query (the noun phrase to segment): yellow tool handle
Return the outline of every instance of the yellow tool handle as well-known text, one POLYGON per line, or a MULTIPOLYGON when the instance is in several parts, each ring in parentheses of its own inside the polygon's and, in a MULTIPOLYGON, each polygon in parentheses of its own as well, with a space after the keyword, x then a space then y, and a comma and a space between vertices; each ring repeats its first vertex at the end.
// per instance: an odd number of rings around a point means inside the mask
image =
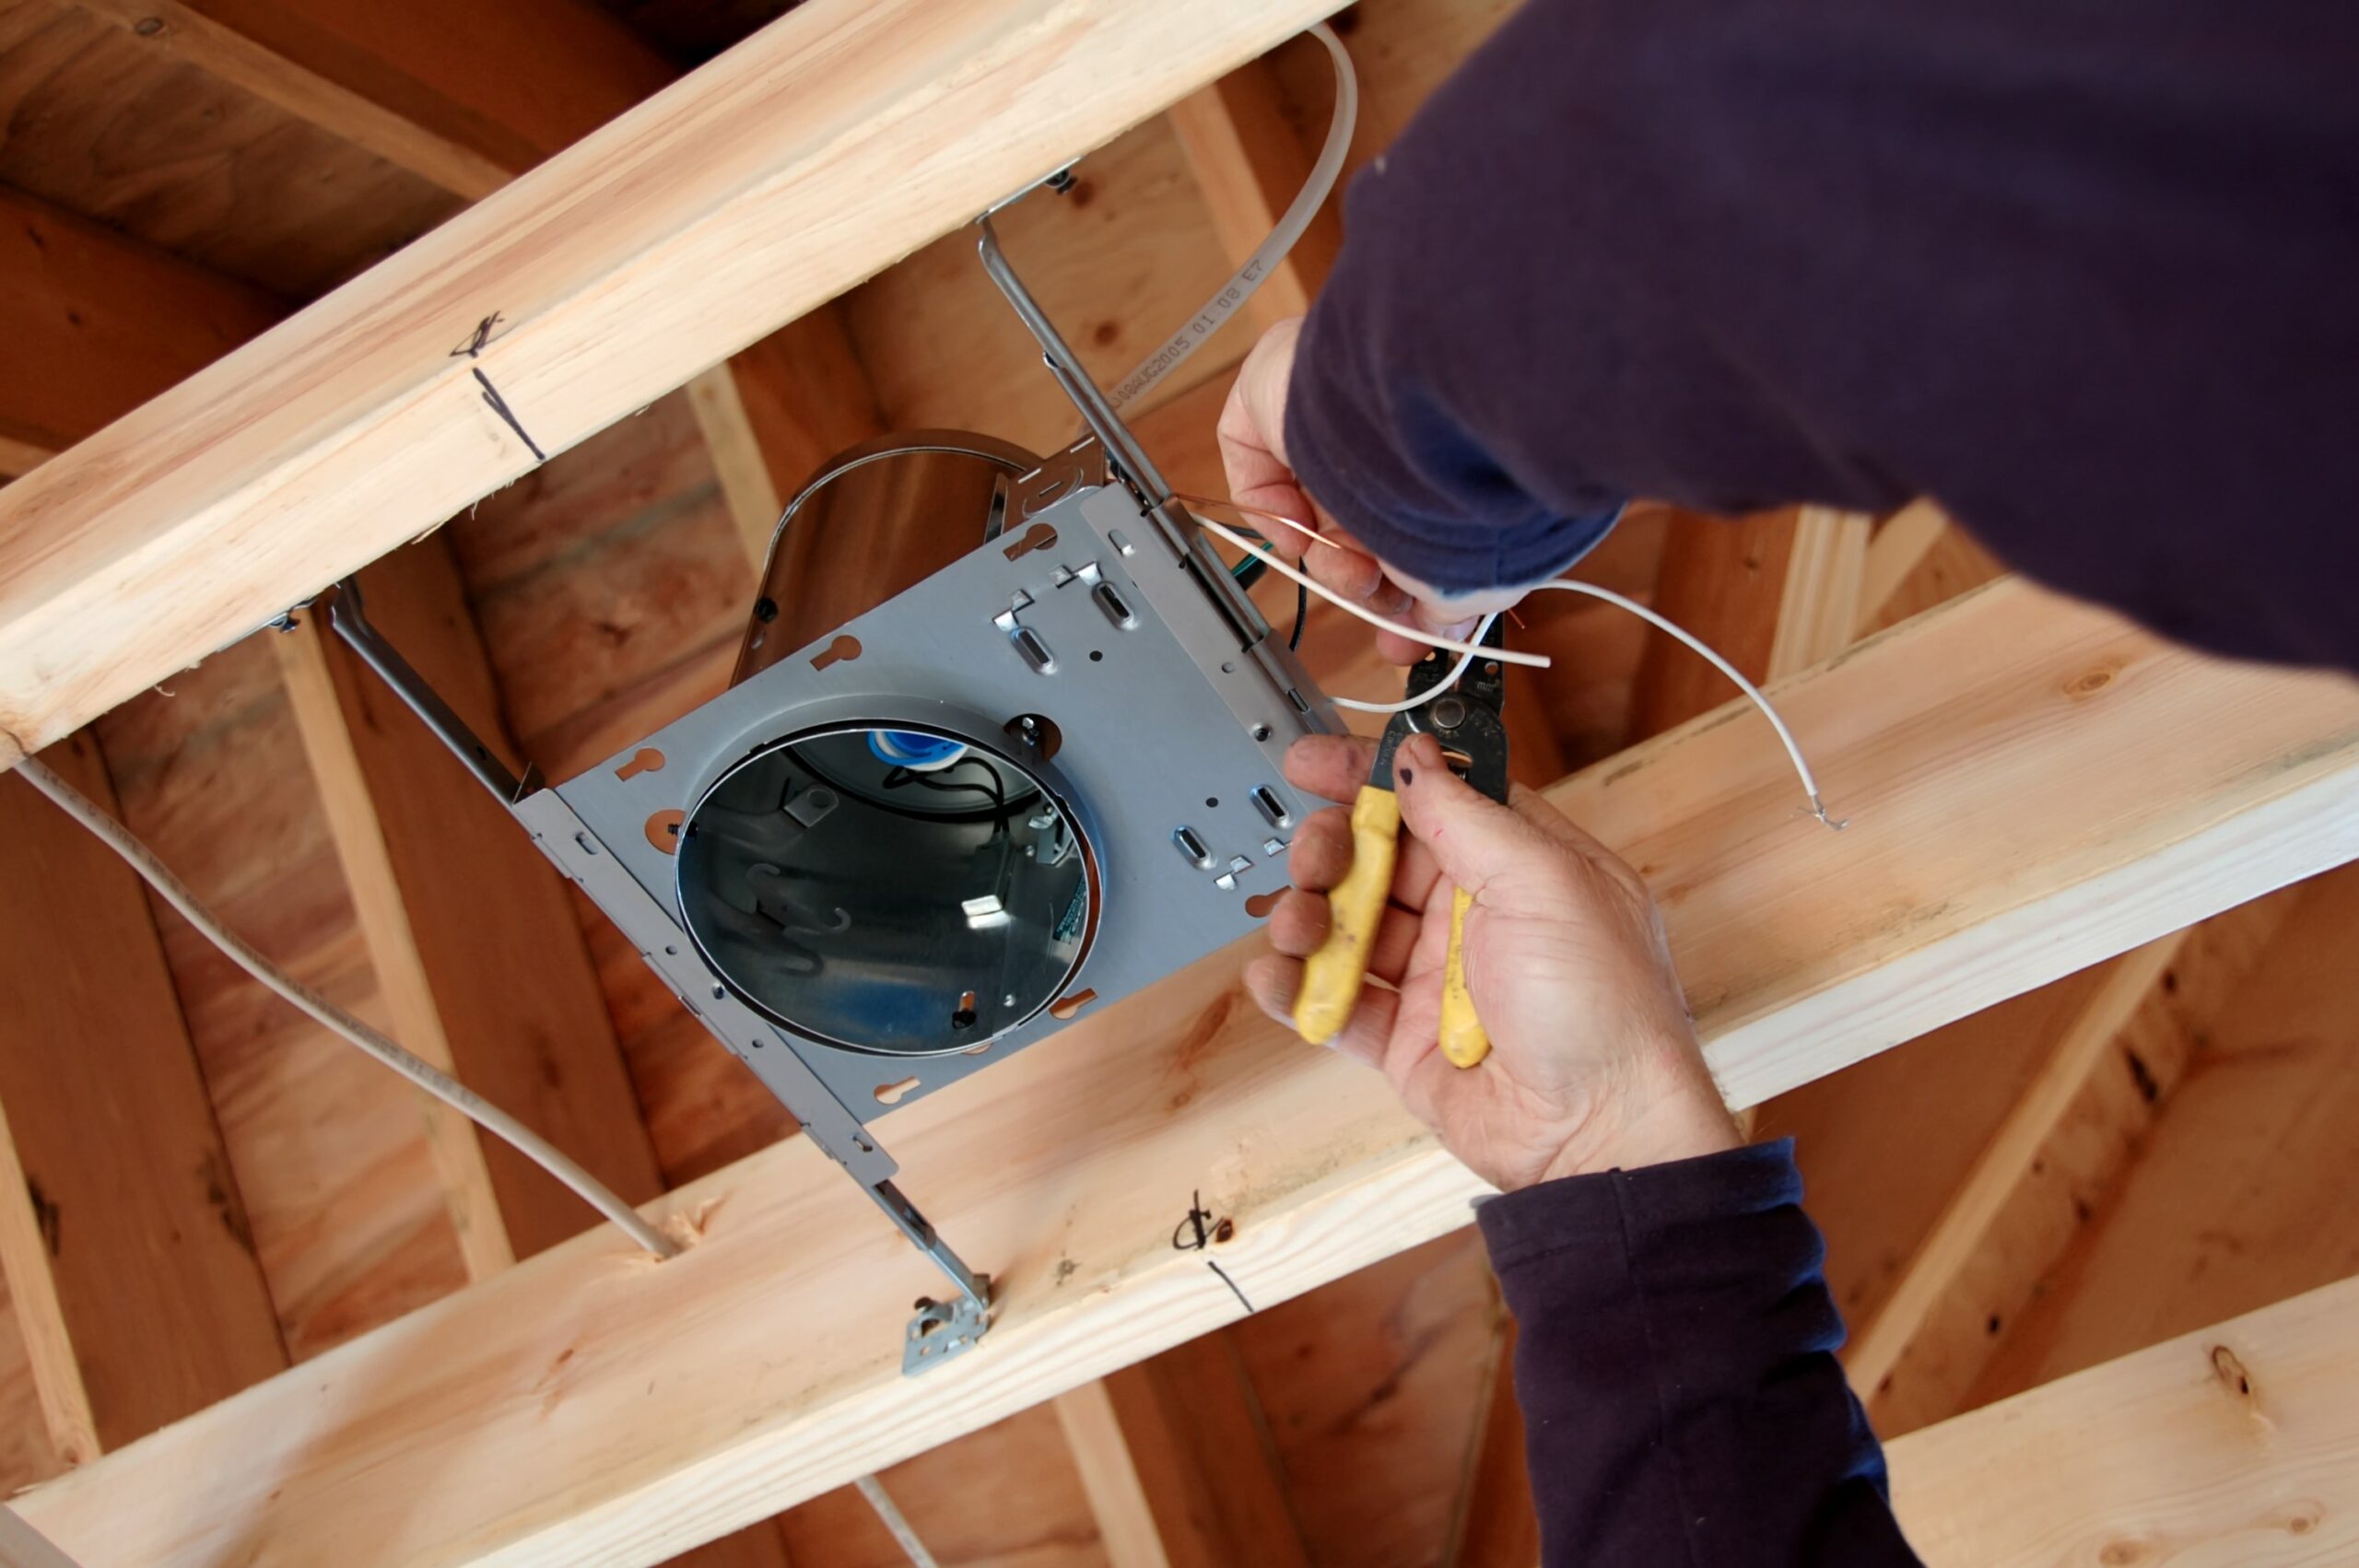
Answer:
POLYGON ((1371 784, 1359 790, 1351 814, 1355 855, 1347 875, 1330 894, 1332 929, 1324 944, 1308 959, 1294 1014, 1298 1034, 1308 1042, 1323 1046, 1342 1029, 1355 1008, 1366 977, 1372 946, 1392 883, 1401 818, 1398 797, 1391 790, 1371 784))
POLYGON ((1445 1058, 1459 1069, 1470 1069, 1479 1064, 1491 1050, 1487 1036, 1476 1013, 1466 983, 1463 963, 1464 923, 1473 900, 1466 888, 1455 888, 1438 1024, 1438 1042, 1445 1058))

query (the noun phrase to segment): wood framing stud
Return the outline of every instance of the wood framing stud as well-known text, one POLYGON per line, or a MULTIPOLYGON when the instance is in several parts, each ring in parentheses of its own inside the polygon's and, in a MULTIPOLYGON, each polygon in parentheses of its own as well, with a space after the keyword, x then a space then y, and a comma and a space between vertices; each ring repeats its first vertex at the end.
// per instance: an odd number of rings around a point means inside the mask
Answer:
POLYGON ((2359 1561, 2359 1281, 2347 1281, 2076 1375, 1895 1441, 1886 1448, 1894 1506, 1911 1544, 1931 1568, 2034 1568, 2041 1563, 2179 1562, 2330 1563, 2359 1561))
POLYGON ((2139 1141, 2188 1067, 2198 1032, 2251 969, 2303 889, 2287 889, 2125 954, 2071 1019, 1872 1317, 1860 1328, 1845 1357, 1847 1371, 1880 1433, 1895 1436, 1954 1413, 2050 1270, 2135 1160, 2139 1141))
POLYGON ((1334 0, 1218 0, 1180 7, 1143 0, 1076 7, 1061 0, 995 0, 947 8, 921 0, 805 6, 428 234, 276 330, 0 491, 0 731, 39 747, 447 518, 533 466, 533 454, 485 402, 475 370, 488 377, 544 452, 560 452, 1055 168, 1332 11, 1334 0), (451 355, 494 311, 502 326, 477 360, 451 355))
POLYGON ((17 1325, 22 1334, 36 1399, 52 1449, 67 1465, 86 1463, 102 1452, 96 1422, 48 1257, 40 1192, 29 1180, 9 1127, 0 1121, 0 1270, 5 1270, 17 1325))
MULTIPOLYGON (((729 361, 699 374, 687 384, 690 401, 725 500, 755 572, 763 570, 783 508, 837 453, 885 432, 885 423, 873 389, 835 305, 829 303, 782 327, 729 361)), ((871 563, 891 560, 895 541, 853 540, 848 549, 871 563)), ((815 544, 799 539, 792 545, 806 558, 815 544)))
POLYGON ((1105 1381, 1087 1382, 1055 1398, 1054 1408, 1098 1528, 1099 1543, 1111 1568, 1170 1568, 1144 1482, 1124 1435, 1105 1381))
POLYGON ((1486 1372, 1484 1418, 1453 1521, 1451 1547, 1445 1568, 1535 1568, 1542 1559, 1539 1528, 1526 1456, 1525 1431, 1513 1384, 1513 1363, 1517 1335, 1514 1321, 1502 1305, 1494 1358, 1486 1372))
POLYGON ((755 570, 759 571, 785 503, 765 461, 760 438, 753 427, 732 366, 725 363, 700 373, 687 383, 687 392, 725 503, 755 570))
MULTIPOLYGON (((361 762, 344 718, 322 628, 309 614, 273 644, 370 957, 392 1019, 392 1036, 407 1050, 447 1073, 458 1071, 361 762)), ((500 1216, 487 1164, 472 1123, 459 1111, 419 1090, 417 1096, 431 1156, 470 1280, 486 1280, 513 1265, 516 1256, 500 1216)))
MULTIPOLYGON (((698 1218, 701 1240, 659 1266, 603 1227, 22 1498, 28 1518, 93 1565, 215 1561, 260 1538, 293 1560, 652 1562, 1235 1319, 1237 1298, 1168 1238, 1193 1189, 1236 1223, 1223 1267, 1257 1305, 1273 1303, 1464 1223, 1480 1184, 1407 1118, 1380 1078, 1329 1053, 1296 1048, 1237 989, 1248 943, 1107 1008, 995 1069, 895 1114, 889 1130, 907 1190, 1001 1284, 997 1324, 984 1351, 914 1381, 901 1377, 897 1332, 928 1269, 805 1140, 790 1140, 662 1199, 660 1212, 698 1218)), ((1717 1074, 1745 1105, 2359 853, 2359 697, 2346 682, 2206 661, 2073 603, 2002 582, 1784 684, 1781 706, 1853 825, 1837 835, 1800 815, 1787 760, 1746 708, 1727 708, 1559 784, 1551 798, 1637 867, 1655 889, 1717 1074)))
POLYGON ((1919 499, 1877 524, 1866 550, 1855 611, 1854 635, 1864 636, 1877 628, 1879 615, 1950 526, 1946 514, 1931 500, 1919 499))
POLYGON ((1793 520, 1793 535, 1776 612, 1775 628, 1766 672, 1767 680, 1777 681, 1836 656, 1852 644, 1872 522, 1867 516, 1819 507, 1802 507, 1793 520))
MULTIPOLYGON (((236 1393, 287 1365, 278 1328, 144 886, 115 855, 15 777, 0 777, 0 1257, 27 1343, 36 1393, 56 1453, 78 1464, 236 1393)), ((44 754, 51 767, 105 811, 116 811, 109 772, 87 731, 44 754)))
POLYGON ((0 1505, 0 1568, 76 1568, 76 1564, 51 1542, 29 1526, 13 1510, 0 1505))
POLYGON ((391 6, 356 0, 75 0, 140 40, 465 199, 477 200, 666 85, 675 73, 616 18, 587 0, 503 0, 496 6, 415 0, 391 6), (515 77, 529 61, 530 87, 521 91, 515 77))
MULTIPOLYGON (((1116 1477, 1103 1477, 1111 1509, 1100 1511, 1101 1483, 1092 1474, 1109 1465, 1104 1457, 1085 1454, 1068 1403, 1092 1410, 1102 1395, 1126 1463, 1136 1477, 1156 1554, 1133 1560, 1175 1568, 1224 1568, 1245 1562, 1260 1568, 1308 1568, 1304 1544, 1287 1502, 1282 1469, 1249 1382, 1226 1335, 1215 1334, 1194 1339, 1061 1397, 1058 1407, 1101 1527, 1135 1539, 1138 1527, 1121 1511, 1126 1504, 1116 1477)), ((1117 1568, 1131 1561, 1112 1550, 1108 1550, 1117 1568)))
MULTIPOLYGON (((448 1071, 558 1144, 630 1201, 654 1196, 662 1183, 602 994, 562 882, 511 820, 406 708, 344 648, 307 626, 276 642, 287 661, 289 694, 314 765, 370 953, 401 1036, 430 1044, 448 1071)), ((478 732, 502 747, 494 683, 447 545, 437 537, 398 552, 362 574, 373 621, 478 732)), ((475 1278, 579 1232, 594 1220, 587 1206, 514 1151, 460 1121, 464 1142, 442 1166, 458 1205, 478 1210, 487 1192, 490 1235, 463 1235, 475 1278)))
POLYGON ((0 186, 0 332, 9 349, 0 359, 0 477, 24 474, 266 329, 286 312, 285 305, 265 293, 223 277, 14 191, 0 186))

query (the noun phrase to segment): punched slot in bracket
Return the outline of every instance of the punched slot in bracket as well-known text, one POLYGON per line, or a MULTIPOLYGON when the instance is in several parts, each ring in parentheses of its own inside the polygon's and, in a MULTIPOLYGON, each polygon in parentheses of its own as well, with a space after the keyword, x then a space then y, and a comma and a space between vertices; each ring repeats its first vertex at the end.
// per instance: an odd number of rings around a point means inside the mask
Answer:
POLYGON ((1140 623, 1137 614, 1115 586, 1107 580, 1098 563, 1093 560, 1075 568, 1060 567, 1052 576, 1052 584, 1060 589, 1077 581, 1088 589, 1093 602, 1112 625, 1122 630, 1135 629, 1140 623))
POLYGON ((1034 672, 1043 675, 1055 673, 1056 661, 1051 649, 1037 630, 1022 624, 1018 616, 1034 603, 1029 594, 1019 591, 1012 596, 1009 609, 993 617, 993 625, 1006 635, 1011 644, 1034 672))

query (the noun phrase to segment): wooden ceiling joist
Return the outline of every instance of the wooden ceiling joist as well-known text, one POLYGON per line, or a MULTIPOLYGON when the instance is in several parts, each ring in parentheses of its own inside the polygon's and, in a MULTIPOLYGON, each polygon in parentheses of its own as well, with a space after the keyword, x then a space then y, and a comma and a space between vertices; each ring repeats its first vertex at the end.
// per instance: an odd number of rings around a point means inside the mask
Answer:
MULTIPOLYGON (((629 1200, 651 1197, 662 1185, 609 1016, 562 881, 444 745, 347 650, 310 619, 273 643, 397 1038, 553 1141, 629 1200)), ((579 1199, 501 1141, 422 1094, 434 1153, 471 1278, 482 1278, 589 1225, 595 1216, 579 1199)), ((371 617, 479 734, 506 749, 492 676, 445 541, 438 536, 394 553, 362 575, 371 617)))
MULTIPOLYGON (((144 887, 127 867, 18 778, 0 776, 0 1257, 53 1451, 65 1463, 82 1463, 214 1403, 286 1367, 288 1359, 228 1155, 144 887)), ((44 755, 50 766, 104 809, 113 810, 112 784, 94 738, 85 731, 44 755)))
POLYGON ((1913 1546, 1932 1568, 2024 1568, 2060 1562, 2334 1563, 2359 1557, 2359 1280, 2349 1280, 2111 1362, 1900 1439, 1887 1446, 1894 1507, 1913 1546))
MULTIPOLYGON (((1192 1191, 1236 1223, 1222 1266, 1260 1306, 1462 1224, 1479 1184, 1404 1117, 1381 1080, 1328 1054, 1297 1047, 1240 1000, 1233 951, 895 1117, 889 1131, 910 1192, 1001 1284, 998 1325, 980 1352, 914 1380, 900 1377, 896 1328, 927 1269, 804 1140, 775 1146, 662 1200, 703 1233, 682 1258, 656 1266, 607 1231, 582 1236, 22 1498, 26 1517, 90 1565, 213 1561, 263 1545, 295 1561, 651 1562, 1237 1317, 1243 1309, 1200 1257, 1169 1248, 1192 1191)), ((1743 708, 1710 715, 1557 786, 1556 802, 1632 859, 1655 887, 1718 1073, 1744 1105, 2359 852, 2359 696, 2347 682, 2205 661, 2085 607, 2001 582, 1780 685, 1777 694, 1850 828, 1834 835, 1801 815, 1786 761, 1743 708)))
POLYGON ((534 464, 532 450, 560 451, 1333 9, 1333 0, 1168 6, 1141 0, 1081 8, 1050 0, 1002 0, 965 6, 816 0, 454 218, 276 329, 0 492, 0 760, 49 741, 464 509, 534 464), (487 404, 477 373, 494 384, 524 436, 487 404), (477 359, 460 352, 492 317, 499 322, 477 359))
POLYGON ((2197 1048, 2199 1036, 2256 964, 2304 888, 2290 888, 2124 954, 2064 1024, 2043 1061, 1873 1315, 1860 1324, 1845 1356, 1847 1373, 1880 1433, 1893 1437, 1954 1414, 2094 1209, 2115 1188, 2197 1048))
POLYGON ((593 0, 501 0, 500 5, 320 0, 73 0, 135 38, 461 196, 479 199, 667 84, 675 74, 667 63, 593 0))
POLYGON ((267 294, 150 248, 0 185, 0 319, 8 350, 0 357, 0 478, 24 474, 262 332, 286 313, 286 305, 267 294))

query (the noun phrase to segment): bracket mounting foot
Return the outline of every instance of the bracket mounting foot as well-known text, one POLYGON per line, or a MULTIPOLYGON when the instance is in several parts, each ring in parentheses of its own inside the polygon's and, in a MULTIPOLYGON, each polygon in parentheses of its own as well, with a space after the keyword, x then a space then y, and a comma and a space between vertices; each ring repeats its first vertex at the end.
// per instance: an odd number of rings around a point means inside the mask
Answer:
MULTIPOLYGON (((991 1318, 983 1303, 963 1293, 945 1303, 921 1297, 907 1328, 904 1347, 903 1375, 915 1376, 973 1348, 989 1329, 991 1318)), ((988 1301, 990 1276, 977 1276, 984 1299, 988 1301)))

